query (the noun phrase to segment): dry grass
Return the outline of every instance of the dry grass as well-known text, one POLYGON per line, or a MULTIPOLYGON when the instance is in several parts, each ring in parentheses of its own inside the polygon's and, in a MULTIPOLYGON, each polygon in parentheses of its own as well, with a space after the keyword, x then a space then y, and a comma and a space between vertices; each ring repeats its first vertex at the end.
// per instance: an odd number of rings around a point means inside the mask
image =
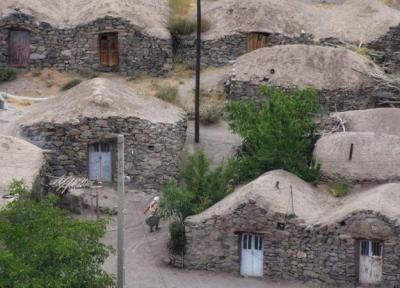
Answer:
POLYGON ((13 104, 15 106, 20 107, 24 107, 31 106, 32 105, 32 101, 21 99, 7 99, 6 103, 13 104))
MULTIPOLYGON (((194 9, 196 2, 195 0, 170 0, 169 3, 171 9, 171 13, 168 22, 168 29, 172 34, 179 35, 189 35, 195 32, 197 27, 197 23, 195 19, 190 19, 189 17, 191 13, 194 9)), ((208 31, 211 27, 211 22, 207 18, 203 18, 202 23, 201 31, 204 32, 208 31)))
POLYGON ((170 103, 175 104, 178 102, 178 87, 174 85, 154 83, 153 85, 155 90, 155 97, 156 97, 162 100, 170 103))
MULTIPOLYGON (((220 120, 223 115, 223 113, 225 102, 225 95, 222 91, 216 90, 201 90, 200 99, 200 122, 204 125, 210 125, 216 123, 220 120)), ((189 116, 189 119, 194 120, 194 93, 192 103, 190 107, 186 107, 187 112, 189 116)))

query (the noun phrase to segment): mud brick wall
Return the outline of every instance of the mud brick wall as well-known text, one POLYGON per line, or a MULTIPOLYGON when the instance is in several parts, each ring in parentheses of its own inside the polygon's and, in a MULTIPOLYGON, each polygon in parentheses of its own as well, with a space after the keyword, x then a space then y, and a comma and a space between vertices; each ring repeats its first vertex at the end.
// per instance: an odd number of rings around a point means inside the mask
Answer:
POLYGON ((90 23, 67 29, 60 29, 43 22, 37 23, 33 17, 25 14, 16 13, 0 20, 0 65, 8 65, 8 39, 10 29, 22 29, 30 31, 31 48, 30 63, 30 68, 46 68, 50 67, 64 71, 71 71, 88 72, 100 69, 99 42, 99 33, 118 32, 119 58, 119 71, 124 74, 129 75, 149 74, 154 75, 161 75, 169 71, 172 67, 172 50, 171 39, 156 38, 142 33, 139 28, 133 25, 127 20, 120 18, 108 17, 100 18, 90 23))
POLYGON ((127 118, 112 117, 107 119, 84 118, 71 123, 60 124, 43 122, 30 126, 22 127, 22 134, 31 142, 44 149, 51 150, 48 169, 53 176, 72 175, 87 177, 89 160, 88 150, 90 145, 99 142, 110 142, 114 146, 112 150, 113 166, 113 176, 116 176, 116 148, 114 143, 116 134, 125 134, 125 174, 131 176, 135 185, 146 190, 159 190, 163 185, 177 177, 179 173, 180 157, 186 137, 186 118, 172 124, 166 123, 152 123, 146 120, 131 117, 127 118))

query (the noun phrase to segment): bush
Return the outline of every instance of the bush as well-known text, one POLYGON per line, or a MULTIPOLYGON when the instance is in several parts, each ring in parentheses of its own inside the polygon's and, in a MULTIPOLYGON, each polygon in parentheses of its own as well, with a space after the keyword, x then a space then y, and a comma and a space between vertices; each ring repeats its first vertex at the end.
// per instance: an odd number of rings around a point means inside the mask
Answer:
POLYGON ((177 86, 169 85, 170 84, 163 85, 155 84, 154 86, 156 90, 155 96, 160 99, 167 102, 172 103, 176 103, 178 99, 178 88, 177 86))
MULTIPOLYGON (((100 241, 106 231, 106 221, 89 221, 76 219, 68 215, 62 210, 56 207, 55 198, 48 198, 36 202, 24 197, 20 197, 15 201, 11 203, 0 211, 0 287, 8 288, 19 287, 75 287, 102 288, 115 287, 114 278, 101 269, 111 250, 100 241)), ((14 185, 19 189, 21 183, 14 185)))
POLYGON ((177 255, 184 253, 186 244, 185 229, 184 225, 180 222, 179 221, 175 221, 170 224, 169 228, 170 234, 170 248, 173 253, 177 255))
POLYGON ((319 166, 313 164, 312 151, 315 140, 314 135, 315 125, 313 119, 316 113, 320 111, 320 107, 316 91, 312 88, 284 90, 279 88, 262 86, 259 91, 266 97, 261 107, 253 102, 231 102, 226 106, 229 127, 243 138, 243 144, 237 154, 238 181, 249 180, 253 179, 265 172, 276 169, 283 169, 297 175, 307 181, 313 182, 317 180, 319 175, 319 166))
POLYGON ((184 225, 185 218, 203 211, 220 200, 228 194, 233 191, 234 162, 229 162, 220 166, 213 170, 210 169, 210 163, 202 151, 198 150, 194 154, 189 156, 184 162, 180 175, 182 179, 180 185, 173 183, 168 184, 163 190, 163 196, 160 203, 160 216, 164 218, 170 218, 174 219, 170 227, 171 241, 171 249, 173 253, 178 254, 184 253, 184 248, 186 243, 184 225))
POLYGON ((19 180, 14 179, 9 186, 9 193, 12 195, 17 195, 21 196, 26 195, 30 192, 29 191, 26 186, 23 179, 19 180))
POLYGON ((62 91, 66 91, 80 84, 83 81, 80 79, 73 79, 71 80, 62 86, 61 89, 62 91))
POLYGON ((354 49, 354 53, 355 51, 356 53, 369 59, 371 59, 370 53, 368 48, 364 47, 358 47, 354 49))
POLYGON ((335 197, 343 197, 347 195, 350 191, 350 187, 346 184, 342 183, 329 183, 328 188, 328 192, 334 196, 335 197))
POLYGON ((208 31, 209 29, 210 31, 211 26, 211 22, 207 19, 202 19, 202 23, 200 24, 202 24, 201 28, 201 32, 203 32, 203 33, 208 31))
POLYGON ((16 70, 11 68, 4 67, 0 67, 0 83, 14 80, 17 78, 17 74, 18 74, 16 70))
POLYGON ((195 21, 184 18, 178 17, 180 18, 171 18, 168 23, 168 29, 172 35, 189 35, 195 32, 196 30, 197 24, 195 21))
POLYGON ((183 223, 184 219, 189 216, 200 213, 223 198, 233 190, 234 162, 228 162, 214 169, 210 169, 210 163, 202 150, 197 150, 194 154, 190 155, 184 162, 180 173, 181 181, 179 185, 172 183, 168 184, 163 190, 163 196, 160 205, 160 209, 162 217, 167 218, 172 218, 183 223))

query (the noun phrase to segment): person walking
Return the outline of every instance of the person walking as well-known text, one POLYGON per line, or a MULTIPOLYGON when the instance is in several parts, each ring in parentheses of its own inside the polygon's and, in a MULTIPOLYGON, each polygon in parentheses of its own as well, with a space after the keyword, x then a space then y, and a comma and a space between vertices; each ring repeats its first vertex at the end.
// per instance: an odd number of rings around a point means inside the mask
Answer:
POLYGON ((157 232, 160 228, 159 227, 159 222, 160 218, 157 212, 159 207, 160 197, 156 196, 157 197, 154 197, 152 201, 149 203, 144 212, 144 214, 149 214, 145 221, 146 223, 150 228, 150 232, 153 232, 153 228, 154 226, 157 232))

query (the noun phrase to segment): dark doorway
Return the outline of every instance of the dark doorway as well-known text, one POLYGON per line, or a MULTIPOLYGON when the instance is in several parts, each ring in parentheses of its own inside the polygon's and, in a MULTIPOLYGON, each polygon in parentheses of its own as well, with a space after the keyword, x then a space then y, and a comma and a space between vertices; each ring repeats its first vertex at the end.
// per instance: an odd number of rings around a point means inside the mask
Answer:
POLYGON ((99 42, 100 62, 102 70, 106 72, 109 71, 114 71, 118 69, 119 61, 118 37, 118 33, 104 33, 99 35, 99 42))
POLYGON ((30 32, 22 30, 10 30, 9 35, 9 39, 8 43, 9 47, 9 65, 13 67, 28 67, 30 58, 30 32))
POLYGON ((261 33, 251 33, 248 35, 247 42, 247 46, 248 52, 258 49, 262 48, 267 47, 268 43, 268 38, 267 34, 261 33))

